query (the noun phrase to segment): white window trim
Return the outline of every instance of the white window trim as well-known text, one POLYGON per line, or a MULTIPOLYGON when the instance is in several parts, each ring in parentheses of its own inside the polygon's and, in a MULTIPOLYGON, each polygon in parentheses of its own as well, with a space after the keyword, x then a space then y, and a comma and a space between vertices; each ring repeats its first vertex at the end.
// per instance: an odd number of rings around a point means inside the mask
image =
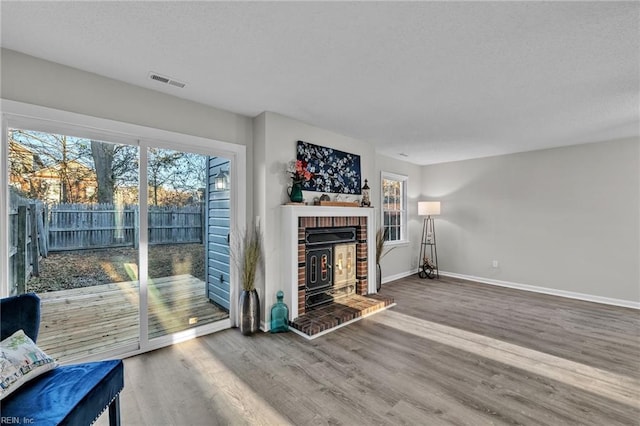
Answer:
POLYGON ((383 183, 384 179, 399 181, 403 183, 402 200, 402 204, 404 208, 401 215, 401 239, 393 241, 386 241, 384 245, 391 246, 407 246, 410 242, 408 232, 408 210, 407 208, 408 176, 385 171, 381 171, 380 184, 380 199, 381 213, 380 220, 381 226, 384 226, 384 188, 383 183))

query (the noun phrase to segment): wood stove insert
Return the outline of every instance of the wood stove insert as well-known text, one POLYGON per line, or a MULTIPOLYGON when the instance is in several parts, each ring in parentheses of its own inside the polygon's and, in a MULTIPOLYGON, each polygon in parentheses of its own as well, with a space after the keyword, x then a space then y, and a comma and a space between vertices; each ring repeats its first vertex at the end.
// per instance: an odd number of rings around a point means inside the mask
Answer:
POLYGON ((333 228, 306 228, 305 233, 306 256, 305 293, 305 309, 310 309, 356 293, 356 227, 333 228))

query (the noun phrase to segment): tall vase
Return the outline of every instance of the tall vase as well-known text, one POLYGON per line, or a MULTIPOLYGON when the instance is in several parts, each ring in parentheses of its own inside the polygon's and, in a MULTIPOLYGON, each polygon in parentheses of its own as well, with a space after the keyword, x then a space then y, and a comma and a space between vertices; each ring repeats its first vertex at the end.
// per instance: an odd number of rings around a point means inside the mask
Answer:
POLYGON ((381 278, 382 280, 381 273, 381 267, 379 263, 377 263, 376 266, 377 266, 376 271, 376 287, 378 293, 381 289, 381 278))
POLYGON ((259 330, 260 316, 260 304, 257 291, 255 289, 250 291, 243 290, 240 296, 239 302, 240 314, 240 322, 239 326, 240 330, 243 335, 251 335, 259 330))
POLYGON ((294 202, 299 203, 303 202, 302 183, 302 182, 297 181, 293 181, 292 185, 289 189, 289 191, 288 191, 291 202, 294 202))

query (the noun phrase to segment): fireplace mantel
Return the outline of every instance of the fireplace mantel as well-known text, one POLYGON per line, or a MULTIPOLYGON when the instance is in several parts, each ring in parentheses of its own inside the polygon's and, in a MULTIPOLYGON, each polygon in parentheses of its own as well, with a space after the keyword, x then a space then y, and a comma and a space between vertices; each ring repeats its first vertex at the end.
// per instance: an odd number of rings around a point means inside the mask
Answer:
POLYGON ((282 205, 281 210, 282 256, 282 272, 283 286, 285 290, 285 298, 290 310, 290 319, 293 320, 298 317, 298 225, 300 217, 367 217, 367 290, 369 294, 376 293, 376 269, 375 260, 376 210, 372 208, 348 207, 289 205, 282 205))

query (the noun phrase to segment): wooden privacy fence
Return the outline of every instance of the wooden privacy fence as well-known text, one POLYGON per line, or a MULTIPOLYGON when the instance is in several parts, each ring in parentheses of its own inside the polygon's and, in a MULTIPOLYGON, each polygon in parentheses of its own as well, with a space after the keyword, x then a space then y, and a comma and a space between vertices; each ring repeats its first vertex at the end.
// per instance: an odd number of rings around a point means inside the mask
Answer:
MULTIPOLYGON (((139 227, 139 211, 136 205, 116 206, 109 204, 58 204, 50 207, 48 225, 48 251, 58 251, 121 247, 137 247, 139 227)), ((204 205, 182 206, 149 206, 148 218, 149 244, 204 243, 204 205)))
POLYGON ((204 203, 194 206, 177 207, 149 206, 148 222, 149 234, 149 244, 201 243, 204 243, 205 218, 204 207, 204 203))
POLYGON ((48 242, 46 236, 46 225, 47 207, 40 202, 32 203, 22 204, 10 208, 9 215, 10 226, 9 239, 9 274, 10 294, 21 294, 25 292, 26 284, 30 276, 39 276, 39 261, 41 257, 46 257, 48 252, 48 242))
POLYGON ((58 204, 50 207, 48 234, 50 251, 77 250, 95 248, 134 246, 137 242, 138 209, 133 206, 125 206, 121 208, 116 208, 111 204, 58 204))

